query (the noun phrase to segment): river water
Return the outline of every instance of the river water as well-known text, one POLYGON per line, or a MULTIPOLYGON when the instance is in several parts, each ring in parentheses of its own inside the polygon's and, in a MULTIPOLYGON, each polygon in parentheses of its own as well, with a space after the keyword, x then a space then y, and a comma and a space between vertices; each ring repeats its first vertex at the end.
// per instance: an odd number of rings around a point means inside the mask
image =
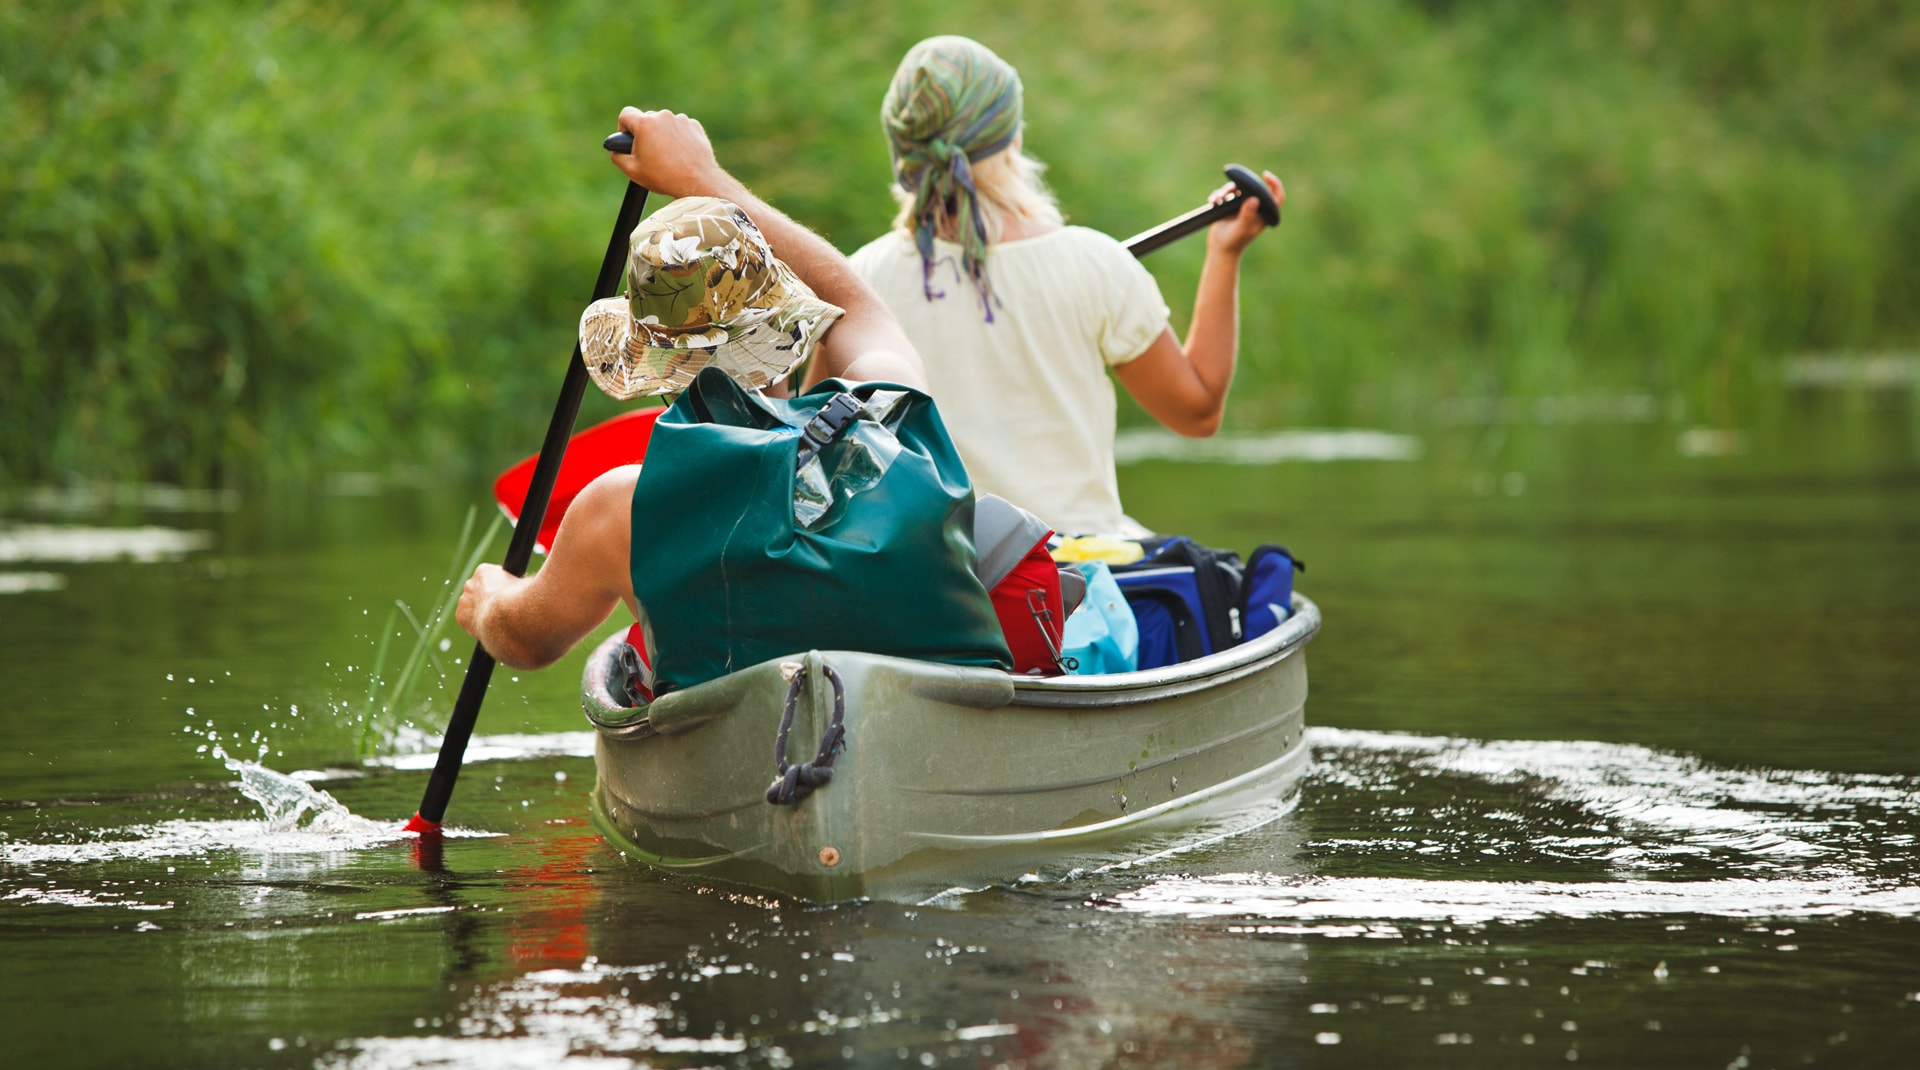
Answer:
POLYGON ((323 487, 244 497, 151 487, 8 488, 0 513, 0 999, 12 1066, 424 1066, 1546 1066, 1920 1066, 1920 743, 1920 436, 1909 360, 1905 376, 1788 374, 1709 421, 1678 400, 1629 394, 1451 399, 1409 429, 1296 432, 1184 447, 1153 435, 1127 439, 1122 491, 1138 517, 1222 546, 1284 540, 1309 564, 1300 586, 1322 605, 1326 627, 1309 649, 1312 768, 1279 819, 1243 835, 1078 879, 956 892, 926 903, 818 907, 667 880, 619 857, 586 824, 592 746, 575 699, 579 666, 498 675, 438 853, 392 832, 415 807, 468 642, 378 641, 397 600, 428 627, 469 505, 484 499, 414 473, 338 474, 323 487), (376 661, 389 679, 417 646, 420 686, 396 711, 368 690, 376 661))

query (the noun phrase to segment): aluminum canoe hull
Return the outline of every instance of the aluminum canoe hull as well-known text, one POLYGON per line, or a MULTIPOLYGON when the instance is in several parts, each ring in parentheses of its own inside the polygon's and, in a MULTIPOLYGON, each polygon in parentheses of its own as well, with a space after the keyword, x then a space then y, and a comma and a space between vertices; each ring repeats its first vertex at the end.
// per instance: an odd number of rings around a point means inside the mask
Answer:
POLYGON ((1304 767, 1305 646, 1321 625, 1317 606, 1296 593, 1291 617, 1277 630, 1241 646, 1182 665, 1129 674, 1044 679, 846 651, 809 651, 785 660, 807 667, 787 745, 789 761, 808 761, 832 716, 833 696, 824 668, 830 666, 843 682, 845 741, 830 782, 794 805, 772 805, 765 796, 776 771, 774 747, 789 689, 779 661, 766 662, 661 698, 641 711, 615 705, 608 689, 616 632, 593 653, 583 678, 583 706, 597 734, 593 815, 601 834, 631 858, 705 882, 752 888, 821 903, 867 898, 915 902, 953 887, 973 887, 1126 862, 1268 819, 1284 808, 1304 767))

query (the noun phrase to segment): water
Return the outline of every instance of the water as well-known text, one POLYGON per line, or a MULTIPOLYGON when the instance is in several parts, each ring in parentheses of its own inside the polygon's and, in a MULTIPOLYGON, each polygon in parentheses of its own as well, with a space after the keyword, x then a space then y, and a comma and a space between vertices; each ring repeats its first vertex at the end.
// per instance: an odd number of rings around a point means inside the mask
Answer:
POLYGON ((541 674, 499 672, 437 851, 395 831, 416 805, 439 727, 470 644, 455 634, 413 705, 363 726, 376 635, 396 597, 426 618, 472 492, 341 476, 326 493, 246 499, 145 488, 9 492, 0 513, 0 994, 12 1062, 72 1066, 1381 1066, 1385 1065, 1908 1066, 1920 1058, 1920 753, 1913 720, 1920 687, 1920 434, 1909 385, 1827 373, 1824 364, 1712 421, 1645 395, 1451 399, 1417 428, 1292 433, 1186 453, 1162 440, 1135 439, 1122 487, 1137 516, 1226 546, 1285 540, 1303 559, 1328 626, 1310 649, 1313 768, 1279 819, 1246 834, 1081 879, 955 893, 932 902, 820 908, 676 882, 620 860, 585 824, 592 744, 574 704, 578 660, 541 674))

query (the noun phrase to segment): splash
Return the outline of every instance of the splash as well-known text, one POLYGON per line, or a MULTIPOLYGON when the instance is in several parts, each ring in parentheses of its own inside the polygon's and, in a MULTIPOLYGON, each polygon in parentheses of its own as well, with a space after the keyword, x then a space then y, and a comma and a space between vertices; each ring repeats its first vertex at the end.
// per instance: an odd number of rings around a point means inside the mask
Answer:
POLYGON ((255 763, 226 758, 225 765, 240 777, 238 788, 241 794, 260 805, 265 816, 265 830, 274 836, 303 832, 316 837, 356 837, 385 832, 387 838, 392 838, 392 826, 356 816, 335 798, 305 781, 255 763))
MULTIPOLYGON (((261 819, 207 821, 177 820, 127 826, 98 839, 83 842, 37 843, 0 841, 0 864, 32 865, 202 857, 223 852, 263 855, 325 855, 380 848, 415 838, 401 829, 401 820, 383 821, 360 817, 314 782, 357 777, 353 770, 279 772, 257 762, 229 756, 211 725, 194 731, 209 741, 202 748, 237 777, 235 790, 261 808, 261 819)), ((468 764, 491 760, 525 760, 559 756, 592 756, 592 733, 567 733, 475 736, 467 752, 468 764)), ((432 767, 436 753, 423 749, 415 754, 372 760, 366 764, 406 770, 432 767)), ((501 835, 494 832, 447 827, 440 834, 445 838, 483 838, 501 835)), ((255 733, 261 757, 268 747, 255 733)))
MULTIPOLYGON (((32 866, 53 863, 76 864, 123 860, 150 861, 201 857, 228 852, 268 856, 293 855, 328 855, 380 847, 409 839, 396 822, 382 822, 356 816, 331 795, 295 778, 253 763, 226 758, 226 766, 239 776, 238 792, 262 807, 263 820, 176 820, 126 827, 107 838, 71 843, 0 843, 0 863, 32 866)), ((479 834, 448 831, 453 836, 479 834)))
MULTIPOLYGON (((261 807, 261 820, 174 820, 128 826, 91 841, 52 843, 0 842, 0 863, 17 865, 78 864, 123 860, 156 861, 234 853, 262 856, 331 855, 383 847, 411 839, 397 821, 377 821, 355 815, 334 797, 304 781, 254 763, 222 756, 227 768, 238 776, 237 791, 261 807)), ((453 837, 484 836, 489 833, 447 829, 442 835, 453 837)))

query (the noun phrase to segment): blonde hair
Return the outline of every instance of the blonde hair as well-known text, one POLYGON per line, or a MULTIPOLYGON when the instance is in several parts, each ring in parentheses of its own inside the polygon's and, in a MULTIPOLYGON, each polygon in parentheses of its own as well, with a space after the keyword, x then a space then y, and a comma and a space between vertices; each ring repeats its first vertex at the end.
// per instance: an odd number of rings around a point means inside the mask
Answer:
MULTIPOLYGON (((1025 217, 1041 224, 1064 225, 1064 217, 1052 192, 1045 184, 1043 175, 1046 165, 1023 152, 1020 137, 1016 136, 1009 148, 971 164, 972 179, 977 193, 975 204, 989 244, 999 241, 1009 217, 1025 217)), ((889 183, 900 209, 892 223, 894 229, 911 234, 914 224, 915 194, 901 188, 898 183, 889 183)), ((952 211, 939 213, 936 237, 956 241, 956 222, 952 211)))

